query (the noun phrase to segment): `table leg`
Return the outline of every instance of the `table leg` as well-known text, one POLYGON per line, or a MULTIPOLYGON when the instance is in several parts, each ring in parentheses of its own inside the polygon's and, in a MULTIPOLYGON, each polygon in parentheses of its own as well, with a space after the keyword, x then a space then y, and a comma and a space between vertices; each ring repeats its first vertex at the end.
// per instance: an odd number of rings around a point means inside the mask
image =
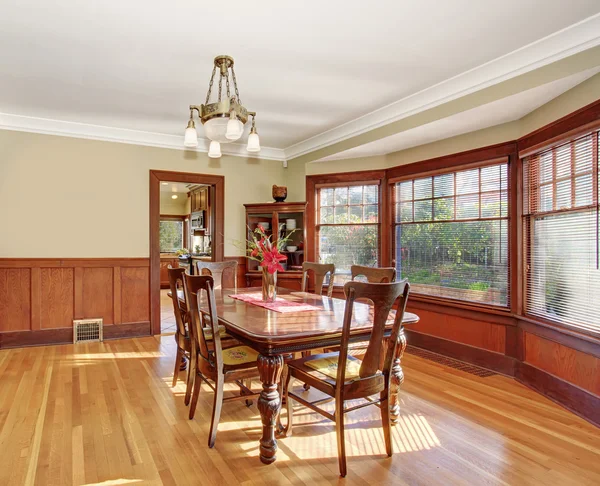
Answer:
POLYGON ((276 460, 277 445, 277 441, 275 437, 275 428, 278 416, 281 406, 281 398, 278 390, 278 386, 281 376, 283 365, 283 358, 281 355, 269 356, 259 355, 257 361, 260 379, 262 383, 263 388, 258 399, 258 408, 260 412, 263 426, 263 433, 260 442, 260 458, 263 463, 270 464, 276 460))
POLYGON ((390 420, 393 426, 399 422, 400 409, 399 400, 398 396, 399 390, 404 380, 404 375, 401 365, 401 361, 407 344, 403 326, 400 328, 398 339, 398 343, 391 370, 390 403, 389 402, 390 412, 390 420))

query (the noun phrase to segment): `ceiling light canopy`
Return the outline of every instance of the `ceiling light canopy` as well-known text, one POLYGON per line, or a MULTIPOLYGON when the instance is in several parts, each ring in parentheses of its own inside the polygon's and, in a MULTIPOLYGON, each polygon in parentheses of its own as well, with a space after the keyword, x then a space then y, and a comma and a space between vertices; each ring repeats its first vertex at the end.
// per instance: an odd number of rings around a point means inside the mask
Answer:
POLYGON ((220 144, 233 142, 241 138, 246 123, 251 115, 252 125, 247 147, 248 152, 255 153, 260 151, 260 144, 255 124, 255 112, 249 112, 241 103, 235 73, 233 68, 234 62, 233 57, 222 55, 214 58, 214 66, 208 89, 205 104, 201 105, 190 105, 190 118, 184 135, 184 145, 191 148, 198 147, 198 137, 195 126, 194 112, 196 112, 203 125, 206 137, 211 140, 208 156, 216 159, 221 156, 220 144), (218 87, 218 96, 215 101, 211 102, 211 96, 217 68, 219 70, 218 87), (230 79, 233 83, 234 94, 230 90, 230 79), (225 93, 222 92, 225 85, 225 93))

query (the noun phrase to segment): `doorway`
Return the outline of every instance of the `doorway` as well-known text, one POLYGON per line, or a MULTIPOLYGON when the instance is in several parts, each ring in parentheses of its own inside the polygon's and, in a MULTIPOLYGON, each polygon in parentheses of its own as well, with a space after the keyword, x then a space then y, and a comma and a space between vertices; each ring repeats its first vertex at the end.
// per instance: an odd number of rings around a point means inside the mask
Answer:
MULTIPOLYGON (((161 296, 161 249, 165 266, 170 263, 169 258, 177 259, 173 252, 180 246, 192 246, 191 251, 198 249, 204 258, 209 258, 213 261, 224 261, 224 177, 204 174, 151 170, 150 175, 150 315, 152 334, 161 334, 161 301, 166 302, 161 296), (168 198, 173 198, 173 203, 184 196, 190 199, 180 206, 176 204, 165 205, 168 198), (202 224, 203 228, 192 226, 202 224), (205 206, 195 207, 204 202, 205 206), (161 212, 161 193, 163 202, 161 212), (210 256, 206 255, 210 251, 210 256)), ((191 260, 187 264, 194 264, 191 260)))

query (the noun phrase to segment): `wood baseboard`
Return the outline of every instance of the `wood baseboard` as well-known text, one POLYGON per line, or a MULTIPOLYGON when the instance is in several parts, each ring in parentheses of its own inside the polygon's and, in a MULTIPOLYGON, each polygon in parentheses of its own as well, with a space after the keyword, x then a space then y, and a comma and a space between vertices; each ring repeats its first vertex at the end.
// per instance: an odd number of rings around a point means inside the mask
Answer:
MULTIPOLYGON (((19 331, 0 333, 0 349, 61 344, 68 344, 73 342, 73 328, 59 328, 55 329, 28 331, 19 331)), ((150 321, 142 322, 105 326, 103 331, 104 335, 104 340, 110 340, 151 335, 150 321)))
POLYGON ((502 354, 433 336, 406 329, 408 344, 485 368, 489 369, 514 378, 521 383, 593 424, 600 427, 600 397, 569 382, 520 360, 502 354))
POLYGON ((519 382, 536 391, 596 426, 600 428, 600 397, 595 395, 564 380, 524 362, 518 362, 517 364, 515 377, 519 382))
POLYGON ((448 340, 434 336, 405 329, 408 344, 472 364, 512 377, 515 377, 515 369, 517 361, 515 359, 500 353, 448 340))
POLYGON ((142 321, 144 322, 127 323, 118 325, 110 326, 104 328, 104 340, 110 340, 134 337, 148 336, 152 335, 151 330, 150 321, 142 321))
POLYGON ((53 329, 29 331, 16 331, 0 333, 0 349, 19 347, 37 346, 61 344, 73 342, 73 328, 60 328, 58 329, 53 329))

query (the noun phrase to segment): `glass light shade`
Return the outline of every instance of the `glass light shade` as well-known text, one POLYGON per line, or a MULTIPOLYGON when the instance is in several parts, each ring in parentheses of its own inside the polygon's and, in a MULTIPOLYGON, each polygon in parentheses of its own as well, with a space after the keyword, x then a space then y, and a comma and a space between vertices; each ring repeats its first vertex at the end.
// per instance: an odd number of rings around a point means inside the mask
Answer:
POLYGON ((250 152, 259 152, 260 150, 260 144, 259 137, 257 133, 250 133, 249 137, 248 138, 247 151, 250 152))
POLYGON ((217 141, 212 140, 210 144, 208 155, 211 158, 218 158, 222 156, 221 152, 220 143, 217 141))
POLYGON ((229 117, 216 117, 209 120, 204 124, 204 128, 206 137, 213 141, 221 143, 226 143, 231 142, 226 136, 229 117))
POLYGON ((226 137, 229 141, 233 141, 237 140, 242 136, 243 130, 243 123, 239 119, 231 117, 227 124, 226 137))
POLYGON ((188 126, 185 131, 184 142, 184 146, 187 147, 193 148, 198 146, 198 138, 196 130, 192 125, 192 127, 188 126))

